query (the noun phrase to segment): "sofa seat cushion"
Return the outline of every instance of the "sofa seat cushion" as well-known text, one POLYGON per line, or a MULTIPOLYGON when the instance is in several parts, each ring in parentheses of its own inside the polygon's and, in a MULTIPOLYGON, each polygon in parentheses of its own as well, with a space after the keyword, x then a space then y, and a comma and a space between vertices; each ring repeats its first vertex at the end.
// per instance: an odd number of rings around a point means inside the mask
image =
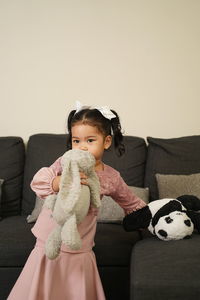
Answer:
MULTIPOLYGON (((25 216, 15 216, 3 219, 0 223, 0 267, 7 267, 14 266, 18 267, 24 265, 35 243, 35 238, 31 231, 32 224, 27 223, 25 216)), ((97 258, 98 265, 105 266, 125 266, 129 265, 132 248, 135 243, 140 240, 140 236, 138 232, 125 232, 121 224, 97 224, 97 231, 95 239, 95 246, 94 251, 97 258)))
POLYGON ((132 248, 135 243, 140 240, 140 235, 138 231, 132 232, 125 232, 121 224, 105 224, 97 223, 97 230, 95 238, 95 245, 94 250, 96 257, 98 266, 127 266, 130 264, 130 260, 132 248))
POLYGON ((0 267, 19 267, 24 265, 30 253, 34 246, 35 242, 35 238, 31 232, 31 228, 34 224, 28 224, 24 216, 13 216, 1 220, 0 223, 0 267))
POLYGON ((199 299, 200 293, 200 266, 199 262, 200 254, 200 235, 195 233, 191 238, 182 240, 165 242, 160 240, 155 237, 147 238, 137 243, 133 249, 131 263, 131 300, 167 300, 186 299, 188 300, 199 299))

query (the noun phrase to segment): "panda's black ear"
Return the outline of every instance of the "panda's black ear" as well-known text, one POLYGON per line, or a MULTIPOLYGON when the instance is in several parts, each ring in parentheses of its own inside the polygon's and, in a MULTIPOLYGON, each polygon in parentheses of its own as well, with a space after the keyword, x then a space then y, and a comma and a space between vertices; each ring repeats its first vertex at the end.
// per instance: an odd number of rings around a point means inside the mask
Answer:
POLYGON ((126 231, 133 231, 142 228, 146 228, 149 226, 152 216, 152 215, 148 206, 146 206, 142 208, 125 216, 123 220, 123 226, 126 231))
POLYGON ((186 213, 189 218, 190 218, 194 225, 194 229, 195 227, 200 235, 200 213, 192 211, 187 211, 186 213))
POLYGON ((197 211, 200 210, 200 199, 198 197, 191 195, 183 195, 178 197, 177 196, 177 200, 179 200, 186 209, 191 210, 197 211))

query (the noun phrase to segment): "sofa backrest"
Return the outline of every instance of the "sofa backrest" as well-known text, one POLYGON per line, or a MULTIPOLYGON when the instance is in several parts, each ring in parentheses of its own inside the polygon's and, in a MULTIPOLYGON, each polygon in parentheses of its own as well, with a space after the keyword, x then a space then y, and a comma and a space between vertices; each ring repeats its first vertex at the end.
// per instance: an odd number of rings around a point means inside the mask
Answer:
POLYGON ((158 188, 155 175, 157 174, 170 174, 185 175, 197 173, 200 173, 200 135, 195 135, 191 136, 176 138, 166 139, 149 137, 147 138, 148 144, 148 150, 144 184, 149 187, 150 191, 150 199, 154 200, 159 198, 158 188))
MULTIPOLYGON (((200 136, 191 136, 178 138, 166 139, 148 137, 148 150, 144 139, 139 137, 125 136, 124 140, 126 149, 125 155, 121 157, 117 157, 113 148, 105 152, 103 159, 106 164, 108 164, 118 170, 128 185, 143 187, 149 187, 151 200, 159 199, 157 184, 155 174, 174 174, 183 175, 200 173, 200 136)), ((0 137, 0 179, 4 179, 0 201, 0 216, 18 215, 22 210, 22 214, 29 214, 33 209, 35 202, 35 195, 30 187, 30 183, 35 173, 42 167, 49 166, 60 156, 66 151, 66 143, 67 135, 63 134, 37 134, 30 137, 27 146, 26 160, 25 157, 25 149, 23 141, 20 137, 0 137)))
POLYGON ((2 190, 0 202, 0 216, 4 217, 19 214, 21 209, 21 201, 22 193, 23 177, 25 157, 25 149, 23 141, 20 137, 0 137, 0 179, 4 180, 2 187, 2 190))
MULTIPOLYGON (((34 206, 35 202, 35 196, 34 192, 30 189, 30 183, 34 175, 40 168, 50 166, 59 156, 63 155, 66 150, 66 145, 67 135, 61 134, 38 134, 31 136, 28 142, 25 168, 24 175, 23 197, 22 204, 22 214, 29 214, 32 210, 34 206)), ((126 151, 125 155, 119 158, 115 153, 113 146, 104 154, 103 161, 118 170, 128 185, 143 187, 144 179, 145 166, 146 156, 146 144, 144 139, 142 138, 130 136, 125 136, 124 140, 126 151)))

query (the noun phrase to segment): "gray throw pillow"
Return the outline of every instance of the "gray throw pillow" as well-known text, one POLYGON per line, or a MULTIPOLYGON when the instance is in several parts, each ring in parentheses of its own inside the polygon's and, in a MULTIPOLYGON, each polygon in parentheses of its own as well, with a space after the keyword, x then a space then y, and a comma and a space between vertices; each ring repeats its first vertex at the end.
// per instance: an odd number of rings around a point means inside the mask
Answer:
POLYGON ((0 221, 1 219, 1 199, 2 191, 2 187, 4 180, 2 179, 0 179, 0 221))
MULTIPOLYGON (((121 223, 123 219, 124 215, 124 211, 123 210, 111 197, 107 196, 103 196, 102 200, 102 204, 97 218, 98 222, 115 223, 121 223)), ((37 219, 41 211, 44 201, 38 197, 36 196, 35 202, 35 206, 32 212, 27 218, 27 222, 29 223, 36 222, 37 219)), ((145 202, 148 203, 149 201, 149 189, 147 188, 142 188, 129 186, 129 187, 133 192, 135 194, 145 202)))
POLYGON ((196 196, 200 199, 200 173, 195 173, 197 174, 185 175, 176 175, 156 174, 157 185, 158 185, 159 198, 175 198, 182 195, 187 194, 196 196))
POLYGON ((27 222, 30 223, 36 222, 37 219, 41 211, 44 201, 45 200, 43 200, 37 196, 36 197, 35 202, 35 206, 31 214, 27 216, 27 222))
MULTIPOLYGON (((124 210, 109 196, 103 196, 102 200, 102 204, 100 209, 98 213, 97 220, 100 223, 122 223, 123 217, 124 219, 124 210)), ((130 186, 129 187, 133 192, 136 195, 144 201, 144 202, 148 203, 149 201, 149 189, 147 188, 142 188, 130 186)))

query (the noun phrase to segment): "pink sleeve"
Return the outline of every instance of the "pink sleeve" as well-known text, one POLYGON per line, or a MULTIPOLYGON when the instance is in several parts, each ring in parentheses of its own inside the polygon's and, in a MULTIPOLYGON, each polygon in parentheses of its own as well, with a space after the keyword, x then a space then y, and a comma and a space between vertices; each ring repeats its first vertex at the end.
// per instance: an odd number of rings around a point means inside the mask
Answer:
POLYGON ((111 194, 111 196, 124 210, 126 215, 127 214, 128 214, 143 207, 147 205, 144 201, 135 195, 134 195, 133 191, 130 190, 128 186, 124 181, 120 175, 116 181, 116 187, 115 191, 111 194))
POLYGON ((44 167, 42 168, 35 174, 31 183, 31 187, 34 192, 35 192, 37 196, 43 199, 49 195, 52 194, 56 193, 55 192, 52 187, 52 182, 54 178, 58 175, 61 175, 62 170, 61 165, 61 157, 60 157, 49 167, 44 167))

